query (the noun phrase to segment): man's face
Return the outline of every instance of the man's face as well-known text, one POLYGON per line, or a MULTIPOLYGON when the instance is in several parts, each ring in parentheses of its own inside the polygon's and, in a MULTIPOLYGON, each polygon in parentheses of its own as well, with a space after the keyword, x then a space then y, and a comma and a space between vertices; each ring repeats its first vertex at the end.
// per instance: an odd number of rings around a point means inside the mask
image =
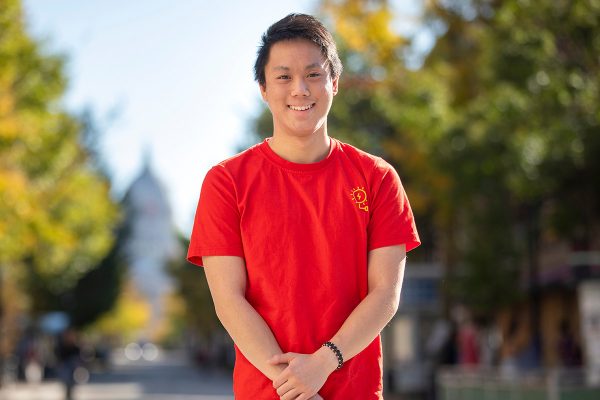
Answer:
POLYGON ((316 133, 323 133, 326 126, 327 116, 331 106, 333 98, 338 89, 338 78, 332 80, 326 60, 317 46, 306 40, 298 39, 278 42, 271 46, 268 62, 265 68, 265 86, 260 86, 262 97, 268 105, 273 116, 274 126, 274 135, 285 136, 309 136, 316 133))

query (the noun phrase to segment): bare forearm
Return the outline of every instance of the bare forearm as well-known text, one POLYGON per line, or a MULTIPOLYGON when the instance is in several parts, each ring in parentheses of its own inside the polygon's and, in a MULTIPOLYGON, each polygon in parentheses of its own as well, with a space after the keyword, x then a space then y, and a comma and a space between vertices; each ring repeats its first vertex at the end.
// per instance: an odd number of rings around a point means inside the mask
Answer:
MULTIPOLYGON (((353 311, 336 334, 331 340, 337 345, 346 360, 353 357, 369 345, 393 316, 397 308, 398 296, 394 290, 390 289, 379 288, 371 291, 353 311)), ((320 347, 316 352, 309 354, 287 353, 274 357, 273 362, 278 364, 289 363, 289 367, 284 370, 272 383, 280 396, 289 391, 294 390, 309 396, 317 393, 321 388, 331 373, 336 369, 338 362, 332 351, 325 347, 320 347)))
POLYGON ((394 315, 398 308, 406 260, 405 244, 380 248, 370 251, 368 259, 369 270, 368 274, 369 286, 369 293, 352 312, 339 330, 331 340, 341 351, 345 360, 349 360, 368 346, 381 331, 394 315))
POLYGON ((345 361, 355 356, 367 347, 377 336, 394 315, 398 306, 399 296, 391 289, 389 290, 375 290, 369 293, 350 315, 339 330, 331 340, 339 348, 343 355, 345 361))
MULTIPOLYGON (((339 348, 345 360, 349 360, 368 346, 381 331, 394 315, 398 307, 404 271, 405 259, 405 245, 399 245, 375 249, 369 252, 369 292, 347 318, 337 333, 330 340, 339 348)), ((309 395, 317 393, 321 388, 331 373, 336 369, 338 361, 334 353, 326 347, 320 347, 316 352, 309 354, 286 353, 275 357, 272 362, 278 364, 287 363, 290 365, 272 382, 279 395, 294 390, 309 395)))
POLYGON ((231 300, 217 310, 219 318, 237 346, 245 357, 268 378, 272 381, 286 366, 268 364, 267 362, 273 355, 281 353, 281 349, 269 327, 264 320, 245 298, 240 297, 231 300))

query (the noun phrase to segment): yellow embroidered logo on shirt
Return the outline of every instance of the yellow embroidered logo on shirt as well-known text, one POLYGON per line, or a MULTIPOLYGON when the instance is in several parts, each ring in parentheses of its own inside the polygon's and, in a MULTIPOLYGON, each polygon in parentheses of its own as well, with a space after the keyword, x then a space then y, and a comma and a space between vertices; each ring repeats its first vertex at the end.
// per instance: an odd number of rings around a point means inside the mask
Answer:
POLYGON ((363 187, 356 187, 358 188, 353 188, 351 193, 351 197, 356 204, 358 205, 359 209, 363 210, 366 212, 368 212, 367 196, 366 192, 363 187))

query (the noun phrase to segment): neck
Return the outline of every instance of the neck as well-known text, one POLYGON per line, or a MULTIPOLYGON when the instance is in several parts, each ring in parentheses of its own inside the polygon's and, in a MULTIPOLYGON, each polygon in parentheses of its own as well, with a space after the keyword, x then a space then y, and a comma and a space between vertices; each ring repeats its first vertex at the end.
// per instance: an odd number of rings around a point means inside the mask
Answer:
POLYGON ((329 154, 331 142, 329 137, 325 132, 321 135, 311 135, 307 137, 300 137, 280 136, 276 134, 267 142, 275 153, 284 159, 291 162, 302 164, 314 163, 323 160, 329 154))

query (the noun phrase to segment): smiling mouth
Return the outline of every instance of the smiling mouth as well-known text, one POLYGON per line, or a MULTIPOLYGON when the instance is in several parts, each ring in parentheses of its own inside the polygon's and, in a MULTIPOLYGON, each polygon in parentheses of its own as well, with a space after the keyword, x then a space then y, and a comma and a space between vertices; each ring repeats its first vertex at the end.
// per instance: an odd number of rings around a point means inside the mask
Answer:
POLYGON ((288 108, 295 111, 305 111, 310 109, 314 107, 315 103, 310 104, 305 106, 296 106, 288 105, 288 108))

